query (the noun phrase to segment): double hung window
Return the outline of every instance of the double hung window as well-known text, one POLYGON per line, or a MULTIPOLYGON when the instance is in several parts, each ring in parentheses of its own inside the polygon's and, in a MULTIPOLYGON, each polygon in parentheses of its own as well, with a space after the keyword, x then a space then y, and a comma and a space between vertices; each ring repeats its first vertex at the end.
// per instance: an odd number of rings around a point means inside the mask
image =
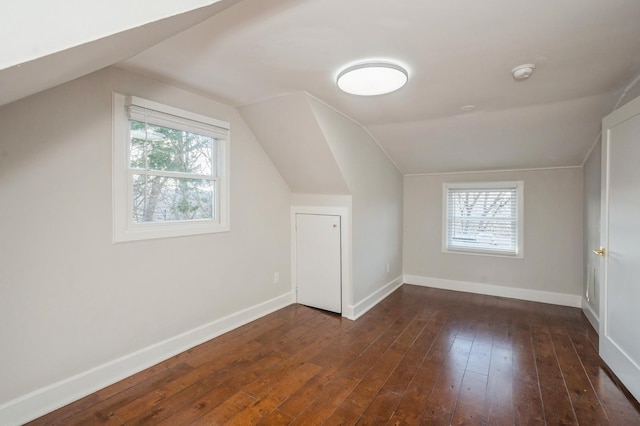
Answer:
POLYGON ((228 207, 229 125, 225 122, 143 99, 114 94, 114 241, 121 241, 189 235, 225 231, 229 229, 228 207))
POLYGON ((522 202, 523 182, 487 182, 483 183, 445 183, 443 187, 444 215, 443 252, 462 252, 467 253, 522 257, 522 221, 523 217, 522 202))

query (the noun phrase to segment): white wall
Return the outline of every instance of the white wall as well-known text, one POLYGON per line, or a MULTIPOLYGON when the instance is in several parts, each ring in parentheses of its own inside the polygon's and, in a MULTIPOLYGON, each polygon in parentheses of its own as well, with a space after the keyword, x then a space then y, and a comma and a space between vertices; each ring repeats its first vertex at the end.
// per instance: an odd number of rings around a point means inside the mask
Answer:
POLYGON ((402 209, 403 185, 402 176, 370 135, 358 124, 309 96, 308 100, 352 195, 353 304, 356 305, 373 296, 402 275, 402 209))
POLYGON ((497 286, 501 294, 530 298, 552 302, 578 304, 582 289, 583 253, 582 249, 583 233, 583 192, 581 168, 529 171, 468 173, 415 176, 405 176, 404 191, 404 275, 424 278, 425 283, 431 279, 480 284, 474 288, 483 289, 482 285, 497 286), (442 182, 511 181, 524 180, 524 259, 445 253, 441 252, 443 214, 442 209, 442 182), (557 296, 535 292, 547 292, 562 294, 557 296))
POLYGON ((63 2, 52 2, 45 0, 5 0, 0 3, 0 16, 4 16, 3 24, 0 28, 0 39, 13 41, 3 45, 3 54, 0 60, 0 69, 5 68, 64 50, 152 22, 216 3, 221 0, 183 0, 179 2, 156 1, 150 0, 142 1, 112 0, 108 2, 97 0, 67 0, 63 2), (25 31, 25 26, 37 30, 25 31))
POLYGON ((352 195, 337 195, 315 194, 302 194, 298 193, 296 194, 292 194, 291 202, 292 206, 312 206, 335 207, 345 207, 350 211, 352 207, 352 195))
POLYGON ((640 97, 640 75, 638 75, 630 82, 630 86, 627 88, 628 90, 620 100, 618 107, 619 108, 625 105, 635 99, 640 97))
POLYGON ((307 101, 308 96, 303 91, 278 97, 238 108, 241 114, 293 192, 303 194, 348 194, 349 192, 340 170, 315 117, 307 101))
POLYGON ((584 275, 585 281, 583 287, 583 294, 588 305, 592 313, 587 312, 587 316, 592 320, 597 319, 599 315, 599 301, 600 287, 599 283, 600 271, 600 258, 592 253, 592 249, 597 249, 600 245, 601 188, 601 142, 598 142, 591 153, 584 165, 584 233, 585 237, 584 256, 584 275), (588 300, 586 299, 587 291, 589 296, 588 300), (591 318, 591 313, 596 318, 591 318))
POLYGON ((0 28, 0 40, 11 41, 4 44, 0 68, 0 106, 73 80, 130 58, 168 38, 195 25, 240 1, 228 0, 180 14, 209 0, 188 0, 184 2, 153 2, 144 1, 128 2, 120 0, 105 2, 71 0, 62 2, 51 2, 44 0, 5 0, 0 3, 0 16, 10 16, 0 28), (151 10, 144 5, 153 4, 151 10), (123 18, 113 20, 114 15, 123 18), (123 6, 128 12, 123 14, 123 6))
POLYGON ((1 107, 0 112, 0 277, 0 408, 5 402, 234 313, 290 292, 290 190, 235 109, 158 82, 111 68, 1 107), (231 231, 224 233, 116 244, 112 244, 111 189, 111 111, 112 91, 135 95, 231 122, 231 231), (280 284, 273 285, 273 272, 280 272, 280 284))
POLYGON ((251 127, 268 154, 280 171, 294 193, 291 202, 293 206, 346 207, 349 218, 351 263, 342 269, 352 272, 343 291, 343 314, 350 318, 356 318, 401 283, 402 271, 402 176, 369 133, 359 124, 307 94, 301 91, 239 108, 240 112, 251 127))

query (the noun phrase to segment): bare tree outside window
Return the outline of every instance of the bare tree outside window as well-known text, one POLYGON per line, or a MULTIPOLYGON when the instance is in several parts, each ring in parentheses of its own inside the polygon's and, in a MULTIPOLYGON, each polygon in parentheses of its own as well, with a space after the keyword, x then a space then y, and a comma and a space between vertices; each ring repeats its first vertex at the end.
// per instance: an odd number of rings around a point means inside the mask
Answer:
POLYGON ((213 137, 155 125, 130 119, 130 167, 133 171, 133 220, 137 223, 165 221, 175 221, 205 219, 215 219, 215 186, 217 141, 213 137))
POLYGON ((518 241, 518 198, 517 187, 476 187, 466 188, 457 185, 446 189, 446 210, 447 208, 446 249, 477 250, 481 251, 507 253, 517 253, 518 241))
POLYGON ((213 117, 130 95, 113 93, 113 243, 161 238, 179 237, 224 232, 230 231, 230 123, 213 117))

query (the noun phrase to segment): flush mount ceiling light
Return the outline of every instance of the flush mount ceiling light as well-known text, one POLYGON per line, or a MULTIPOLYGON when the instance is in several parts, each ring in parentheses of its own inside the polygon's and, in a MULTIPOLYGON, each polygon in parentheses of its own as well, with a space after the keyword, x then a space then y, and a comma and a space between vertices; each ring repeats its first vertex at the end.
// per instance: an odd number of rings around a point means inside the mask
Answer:
POLYGON ((337 78, 337 84, 340 89, 347 93, 364 96, 368 96, 379 95, 396 91, 405 85, 408 79, 408 73, 404 68, 396 64, 385 62, 366 62, 348 67, 340 72, 337 78))
POLYGON ((524 64, 516 67, 511 70, 512 74, 515 80, 525 80, 529 78, 532 74, 535 68, 535 64, 524 64))

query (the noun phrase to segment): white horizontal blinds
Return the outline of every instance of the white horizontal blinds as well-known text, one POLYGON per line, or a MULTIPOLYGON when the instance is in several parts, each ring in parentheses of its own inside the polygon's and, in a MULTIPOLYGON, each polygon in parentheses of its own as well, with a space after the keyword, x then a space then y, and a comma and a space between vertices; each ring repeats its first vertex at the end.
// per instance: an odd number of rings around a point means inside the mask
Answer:
POLYGON ((446 240, 448 249, 453 249, 488 252, 494 252, 500 254, 516 255, 518 250, 518 200, 517 185, 510 186, 486 188, 475 188, 453 187, 448 188, 447 199, 447 231, 446 240))

